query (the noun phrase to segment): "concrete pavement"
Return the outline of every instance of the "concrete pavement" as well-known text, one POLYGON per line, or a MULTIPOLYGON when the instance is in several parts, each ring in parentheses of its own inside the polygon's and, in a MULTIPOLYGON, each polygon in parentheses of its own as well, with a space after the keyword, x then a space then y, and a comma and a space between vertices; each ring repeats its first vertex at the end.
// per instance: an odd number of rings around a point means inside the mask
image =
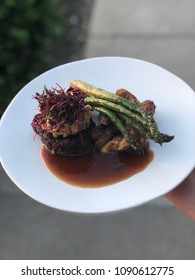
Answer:
MULTIPOLYGON (((93 215, 82 215, 59 211, 40 204, 25 195, 11 182, 2 169, 0 171, 0 259, 195 259, 195 223, 191 221, 183 214, 176 209, 162 197, 154 200, 142 206, 113 213, 93 215)), ((191 0, 183 0, 179 1, 173 0, 142 0, 95 0, 89 27, 89 33, 83 58, 108 55, 127 56, 146 60, 160 65, 184 79, 191 87, 195 88, 194 72, 195 60, 195 33, 194 29, 195 21, 195 2, 191 0)))
POLYGON ((94 7, 85 55, 86 57, 105 56, 115 55, 120 56, 124 56, 142 59, 159 65, 176 74, 184 80, 195 90, 194 68, 195 46, 195 32, 194 28, 195 22, 195 16, 194 9, 195 3, 191 0, 183 0, 179 1, 175 0, 122 0, 120 2, 116 0, 97 0, 94 7))

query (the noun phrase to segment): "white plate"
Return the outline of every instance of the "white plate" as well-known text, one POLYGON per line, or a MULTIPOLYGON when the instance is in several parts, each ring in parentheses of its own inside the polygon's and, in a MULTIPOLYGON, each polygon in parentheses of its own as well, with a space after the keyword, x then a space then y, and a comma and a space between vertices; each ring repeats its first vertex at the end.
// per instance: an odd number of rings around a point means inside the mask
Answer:
POLYGON ((55 208, 70 211, 88 213, 104 212, 122 209, 139 205, 166 193, 178 185, 193 169, 195 161, 195 95, 193 90, 184 82, 176 76, 156 65, 135 59, 118 57, 103 57, 90 59, 66 64, 55 68, 39 76, 24 87, 13 100, 2 117, 0 129, 0 154, 2 164, 7 173, 17 186, 29 196, 42 203, 55 208), (126 180, 111 186, 95 189, 85 189, 68 185, 56 178, 45 166, 40 156, 40 149, 41 143, 38 137, 33 141, 34 133, 30 125, 33 117, 37 112, 37 102, 31 98, 35 92, 42 92, 44 84, 49 88, 57 83, 66 88, 73 79, 79 79, 113 92, 119 88, 124 87, 132 92, 141 100, 150 99, 154 101, 157 107, 155 118, 159 126, 160 131, 171 135, 175 135, 175 139, 171 142, 162 146, 151 142, 151 148, 155 154, 152 163, 142 172, 126 180))

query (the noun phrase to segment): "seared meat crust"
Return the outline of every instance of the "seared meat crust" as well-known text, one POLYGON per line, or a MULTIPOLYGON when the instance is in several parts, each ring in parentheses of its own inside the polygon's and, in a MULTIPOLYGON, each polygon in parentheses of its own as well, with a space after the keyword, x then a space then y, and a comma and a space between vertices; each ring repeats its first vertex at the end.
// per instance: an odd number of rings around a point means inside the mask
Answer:
POLYGON ((153 101, 149 100, 145 100, 147 101, 143 101, 140 105, 142 109, 152 116, 154 116, 156 107, 153 101))
MULTIPOLYGON (((119 133, 115 126, 116 125, 111 124, 107 121, 107 117, 102 114, 100 114, 99 119, 101 124, 94 129, 93 128, 92 134, 92 138, 96 140, 95 145, 104 153, 109 153, 121 151, 126 151, 133 152, 133 148, 132 148, 130 143, 124 136, 119 133), (113 127, 115 127, 115 130, 113 130, 113 127)), ((148 100, 141 102, 131 93, 125 89, 120 89, 116 91, 116 94, 121 96, 127 99, 131 102, 138 104, 142 109, 152 116, 154 115, 155 111, 155 105, 152 101, 148 100)), ((146 153, 149 149, 149 142, 146 138, 142 137, 141 136, 131 125, 127 125, 126 128, 129 132, 136 140, 140 145, 146 153)))
MULTIPOLYGON (((51 132, 42 128, 41 126, 32 126, 36 134, 38 134, 41 138, 42 143, 53 153, 62 155, 67 156, 76 156, 86 154, 91 149, 93 142, 91 135, 91 131, 94 126, 96 125, 94 123, 91 119, 88 127, 82 130, 76 134, 69 135, 65 137, 64 138, 63 134, 60 135, 59 133, 58 137, 51 132)), ((41 114, 38 114, 34 116, 33 123, 35 123, 39 121, 40 115, 41 114)))
MULTIPOLYGON (((109 153, 121 151, 126 151, 133 152, 133 150, 130 143, 124 136, 120 134, 114 137, 104 145, 101 148, 101 152, 105 153, 109 153)), ((142 148, 146 153, 149 149, 149 144, 148 140, 142 137, 139 137, 139 139, 137 139, 138 143, 142 146, 142 148)))
POLYGON ((95 142, 95 146, 98 148, 100 148, 104 145, 114 137, 118 131, 115 125, 111 124, 111 125, 104 127, 106 126, 101 125, 94 127, 92 131, 92 137, 95 142))
POLYGON ((111 123, 110 119, 108 117, 101 113, 100 112, 98 118, 101 125, 105 126, 109 126, 111 123))
POLYGON ((56 138, 52 134, 48 132, 44 132, 42 135, 41 139, 43 144, 53 153, 58 154, 65 156, 75 156, 82 155, 87 153, 91 150, 92 146, 91 129, 94 125, 95 124, 91 123, 90 127, 77 133, 78 134, 68 136, 64 138, 64 137, 60 136, 56 138))
POLYGON ((134 103, 139 104, 140 104, 139 100, 131 93, 125 89, 121 88, 122 89, 118 89, 116 92, 116 95, 122 96, 123 97, 134 103))
POLYGON ((132 102, 137 104, 140 105, 141 108, 145 111, 152 116, 156 113, 155 112, 156 107, 153 101, 149 100, 144 100, 146 101, 141 102, 131 93, 128 91, 124 89, 120 89, 116 91, 116 94, 121 96, 127 99, 132 102))

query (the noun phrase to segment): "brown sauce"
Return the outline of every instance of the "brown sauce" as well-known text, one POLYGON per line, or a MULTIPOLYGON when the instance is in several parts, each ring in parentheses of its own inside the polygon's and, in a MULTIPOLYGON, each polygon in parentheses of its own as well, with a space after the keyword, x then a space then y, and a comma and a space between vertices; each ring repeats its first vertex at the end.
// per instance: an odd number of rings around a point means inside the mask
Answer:
POLYGON ((100 187, 111 185, 126 179, 142 171, 148 166, 153 159, 154 155, 151 150, 146 157, 142 158, 126 153, 103 154, 99 152, 93 151, 86 155, 73 157, 69 157, 57 155, 52 154, 44 145, 41 150, 41 155, 44 162, 48 169, 57 177, 63 181, 71 185, 79 187, 91 188, 95 188, 100 187))

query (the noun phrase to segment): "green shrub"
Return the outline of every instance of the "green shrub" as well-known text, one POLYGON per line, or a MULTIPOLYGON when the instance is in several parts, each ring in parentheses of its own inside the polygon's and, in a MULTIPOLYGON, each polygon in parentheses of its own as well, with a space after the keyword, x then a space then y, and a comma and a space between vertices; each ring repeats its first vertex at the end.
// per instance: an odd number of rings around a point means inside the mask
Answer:
POLYGON ((13 97, 22 87, 39 73, 40 69, 41 60, 43 53, 53 36, 60 34, 65 25, 62 17, 60 2, 52 0, 1 0, 0 3, 0 77, 0 99, 1 107, 7 105, 13 97))

